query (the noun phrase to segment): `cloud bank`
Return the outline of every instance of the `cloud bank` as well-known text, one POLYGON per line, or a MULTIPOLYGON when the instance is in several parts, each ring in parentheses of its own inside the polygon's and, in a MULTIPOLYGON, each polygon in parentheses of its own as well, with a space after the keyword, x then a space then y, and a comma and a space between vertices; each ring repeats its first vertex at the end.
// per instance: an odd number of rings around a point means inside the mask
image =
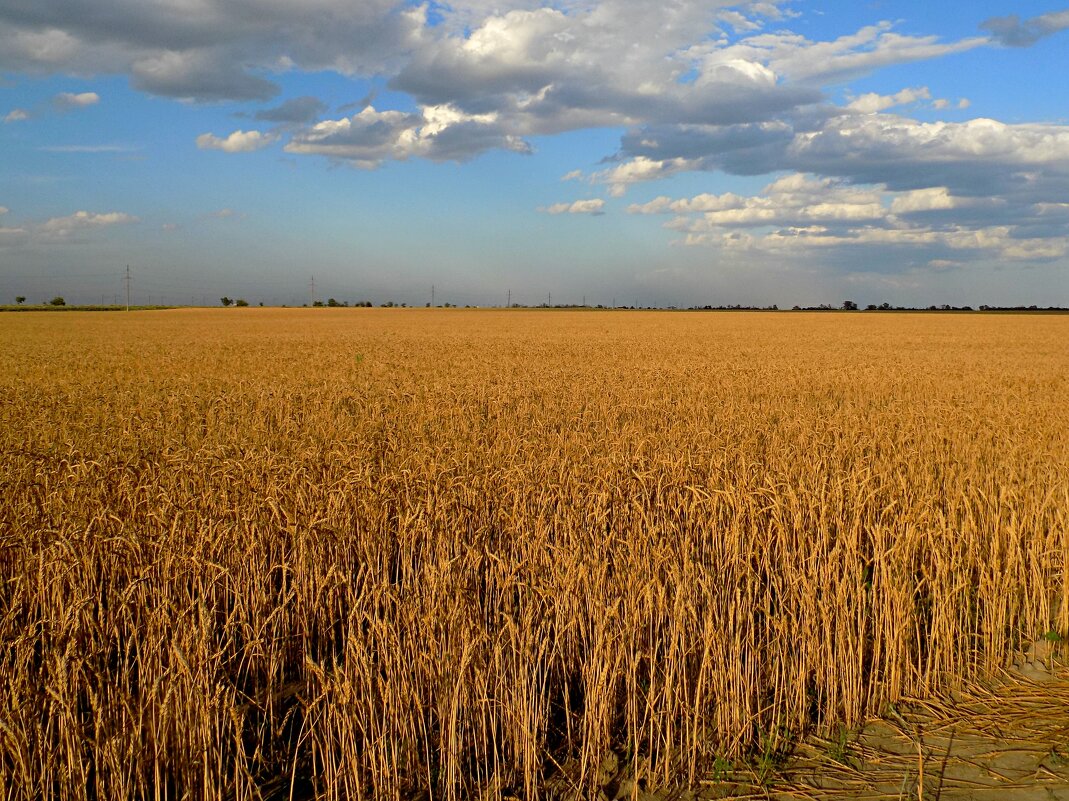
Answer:
MULTIPOLYGON (((968 99, 937 97, 927 84, 839 97, 850 80, 898 65, 945 59, 982 48, 1030 46, 1069 27, 1069 10, 1022 19, 1015 14, 981 21, 976 35, 955 39, 904 33, 898 23, 883 20, 826 40, 804 34, 789 0, 677 0, 666 5, 639 0, 476 0, 423 4, 382 0, 310 0, 300 3, 262 0, 0 0, 0 70, 42 74, 122 74, 141 92, 198 102, 251 102, 260 108, 240 113, 269 129, 197 135, 197 148, 231 154, 249 153, 279 142, 287 154, 323 159, 364 170, 411 159, 465 162, 492 150, 530 155, 541 137, 595 128, 621 131, 619 146, 596 167, 567 174, 612 199, 683 173, 779 176, 754 196, 708 193, 632 204, 632 214, 669 214, 667 224, 683 244, 728 249, 846 252, 860 246, 913 250, 941 270, 973 254, 1014 261, 1062 259, 1069 233, 1069 126, 1052 123, 1009 123, 987 118, 965 119, 968 99), (389 91, 335 111, 310 94, 279 101, 278 75, 321 71, 376 80, 389 91)), ((541 207, 550 215, 612 213, 612 202, 595 198, 541 207)), ((42 233, 83 230, 107 223, 83 212, 41 225, 42 233)), ((100 102, 97 93, 63 93, 52 99, 56 110, 82 108, 100 102)), ((3 116, 5 124, 27 121, 32 113, 16 107, 3 116)))

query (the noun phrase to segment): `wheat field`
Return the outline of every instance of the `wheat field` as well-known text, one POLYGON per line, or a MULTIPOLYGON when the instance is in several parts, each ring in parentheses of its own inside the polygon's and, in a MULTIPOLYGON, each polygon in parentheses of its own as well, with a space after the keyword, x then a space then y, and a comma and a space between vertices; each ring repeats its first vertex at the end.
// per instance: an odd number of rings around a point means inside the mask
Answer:
POLYGON ((594 798, 610 764, 659 787, 691 786, 726 761, 741 762, 786 746, 802 732, 851 723, 904 696, 922 696, 999 669, 1022 643, 1069 635, 1069 316, 604 312, 365 309, 230 310, 5 315, 0 321, 0 795, 7 799, 536 799, 554 795, 594 798))

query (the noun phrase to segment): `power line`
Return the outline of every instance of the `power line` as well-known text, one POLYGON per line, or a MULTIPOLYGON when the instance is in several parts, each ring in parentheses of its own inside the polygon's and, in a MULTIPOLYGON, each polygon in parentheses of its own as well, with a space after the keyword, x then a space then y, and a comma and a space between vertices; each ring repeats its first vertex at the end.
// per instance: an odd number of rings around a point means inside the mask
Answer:
POLYGON ((129 264, 126 268, 124 280, 126 289, 126 311, 129 311, 130 303, 130 293, 131 277, 129 264))

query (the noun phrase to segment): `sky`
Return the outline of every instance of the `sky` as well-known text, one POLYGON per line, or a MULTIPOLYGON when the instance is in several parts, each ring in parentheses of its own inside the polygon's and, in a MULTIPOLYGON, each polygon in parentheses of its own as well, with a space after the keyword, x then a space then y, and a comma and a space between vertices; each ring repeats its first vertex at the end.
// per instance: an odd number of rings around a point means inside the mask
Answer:
POLYGON ((325 300, 409 303, 473 304, 760 305, 872 304, 1069 305, 1069 7, 1055 3, 982 0, 948 3, 913 0, 662 0, 458 0, 454 3, 365 0, 0 0, 0 303, 44 301, 57 294, 79 303, 125 300, 127 265, 134 303, 217 304, 222 295, 275 305, 325 300))

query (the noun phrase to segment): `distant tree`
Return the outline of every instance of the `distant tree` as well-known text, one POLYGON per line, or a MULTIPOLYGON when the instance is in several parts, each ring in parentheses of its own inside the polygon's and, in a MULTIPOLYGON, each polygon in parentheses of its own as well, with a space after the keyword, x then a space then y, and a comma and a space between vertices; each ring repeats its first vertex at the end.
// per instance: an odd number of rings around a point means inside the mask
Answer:
POLYGON ((326 306, 330 307, 337 307, 341 305, 335 298, 332 297, 328 299, 326 306))
POLYGON ((875 310, 877 310, 878 307, 874 304, 869 304, 866 306, 866 310, 870 311, 875 310))
POLYGON ((26 300, 26 296, 16 296, 15 300, 18 305, 20 305, 24 304, 26 300))
POLYGON ((230 298, 225 296, 220 299, 221 304, 225 307, 229 307, 233 304, 233 300, 230 298))
POLYGON ((317 300, 312 303, 313 307, 323 307, 324 305, 323 301, 317 300))
POLYGON ((59 296, 54 296, 49 302, 50 305, 55 306, 65 306, 66 303, 63 297, 59 296))
POLYGON ((851 311, 858 310, 858 304, 851 300, 845 300, 842 305, 842 309, 851 311))
POLYGON ((260 307, 263 307, 264 305, 263 301, 260 301, 259 304, 260 307))
POLYGON ((242 298, 238 298, 234 303, 236 307, 248 307, 249 305, 248 301, 242 298))

